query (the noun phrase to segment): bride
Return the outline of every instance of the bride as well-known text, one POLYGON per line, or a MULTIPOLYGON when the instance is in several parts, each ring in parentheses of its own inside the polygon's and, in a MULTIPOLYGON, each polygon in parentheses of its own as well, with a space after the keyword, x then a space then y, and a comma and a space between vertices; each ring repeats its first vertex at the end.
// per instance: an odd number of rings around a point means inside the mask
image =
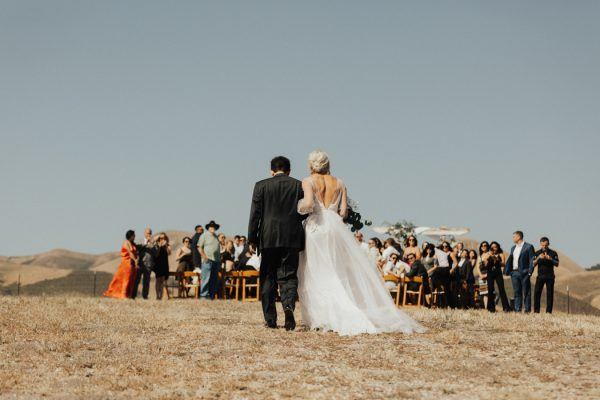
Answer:
POLYGON ((303 180, 304 198, 298 203, 298 212, 304 215, 308 214, 305 225, 306 238, 305 251, 301 253, 298 273, 299 281, 299 298, 303 321, 309 328, 335 331, 342 335, 351 335, 365 333, 394 332, 423 332, 424 328, 396 307, 379 273, 359 246, 343 221, 347 213, 347 191, 342 181, 329 174, 330 166, 328 155, 321 151, 313 151, 309 156, 308 162, 311 175, 303 180))

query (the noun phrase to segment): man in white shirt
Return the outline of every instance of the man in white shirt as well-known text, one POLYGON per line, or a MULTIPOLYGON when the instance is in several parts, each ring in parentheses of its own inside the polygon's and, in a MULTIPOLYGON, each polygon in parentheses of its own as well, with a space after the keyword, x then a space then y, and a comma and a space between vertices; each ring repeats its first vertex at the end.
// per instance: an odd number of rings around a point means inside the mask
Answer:
POLYGON ((524 235, 522 231, 514 231, 513 238, 514 245, 511 250, 504 269, 504 274, 510 276, 514 294, 514 311, 520 312, 524 304, 524 312, 531 312, 531 289, 530 278, 533 272, 534 267, 533 263, 535 256, 535 251, 532 245, 524 241, 524 235))
POLYGON ((235 262, 239 261, 239 256, 243 253, 244 249, 244 245, 241 240, 241 236, 237 235, 235 235, 233 240, 234 244, 234 258, 235 262))

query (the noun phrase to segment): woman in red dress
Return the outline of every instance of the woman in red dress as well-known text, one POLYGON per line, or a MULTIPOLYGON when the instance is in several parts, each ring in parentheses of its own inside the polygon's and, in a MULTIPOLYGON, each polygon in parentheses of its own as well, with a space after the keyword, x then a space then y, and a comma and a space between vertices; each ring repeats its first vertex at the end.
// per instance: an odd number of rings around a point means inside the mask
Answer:
POLYGON ((134 287, 136 274, 136 269, 138 266, 138 256, 137 249, 134 243, 135 237, 134 231, 130 230, 126 234, 126 239, 123 244, 121 250, 121 262, 118 269, 113 278, 107 290, 104 294, 105 297, 120 298, 130 298, 134 287))

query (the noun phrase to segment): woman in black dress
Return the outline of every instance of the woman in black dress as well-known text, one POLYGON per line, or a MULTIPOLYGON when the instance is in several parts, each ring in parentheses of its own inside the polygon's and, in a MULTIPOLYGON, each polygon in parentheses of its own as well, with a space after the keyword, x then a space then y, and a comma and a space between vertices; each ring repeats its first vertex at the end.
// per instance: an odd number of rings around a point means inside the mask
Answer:
POLYGON ((184 244, 176 250, 176 260, 178 264, 176 272, 177 272, 177 278, 180 282, 183 277, 183 273, 189 271, 193 271, 193 258, 191 246, 191 238, 187 237, 184 237, 182 243, 184 244))
POLYGON ((156 276, 156 297, 159 301, 162 299, 164 284, 169 275, 169 263, 168 258, 171 253, 171 247, 169 243, 169 239, 165 233, 161 232, 158 236, 157 245, 157 253, 154 272, 156 276))

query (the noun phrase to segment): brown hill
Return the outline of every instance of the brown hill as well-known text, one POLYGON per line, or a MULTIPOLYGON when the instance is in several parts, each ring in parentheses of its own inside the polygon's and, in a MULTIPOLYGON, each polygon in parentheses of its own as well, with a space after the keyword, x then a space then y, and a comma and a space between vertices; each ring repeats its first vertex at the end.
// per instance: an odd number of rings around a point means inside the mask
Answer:
POLYGON ((7 257, 6 261, 16 264, 27 265, 37 265, 52 268, 75 269, 87 269, 93 266, 97 259, 104 255, 95 255, 71 251, 64 249, 56 249, 46 252, 30 256, 7 257))
POLYGON ((72 271, 68 269, 57 268, 35 265, 27 265, 9 262, 0 260, 0 286, 7 286, 15 284, 18 282, 20 276, 21 285, 29 285, 37 283, 44 280, 50 280, 62 278, 68 275, 72 271))

